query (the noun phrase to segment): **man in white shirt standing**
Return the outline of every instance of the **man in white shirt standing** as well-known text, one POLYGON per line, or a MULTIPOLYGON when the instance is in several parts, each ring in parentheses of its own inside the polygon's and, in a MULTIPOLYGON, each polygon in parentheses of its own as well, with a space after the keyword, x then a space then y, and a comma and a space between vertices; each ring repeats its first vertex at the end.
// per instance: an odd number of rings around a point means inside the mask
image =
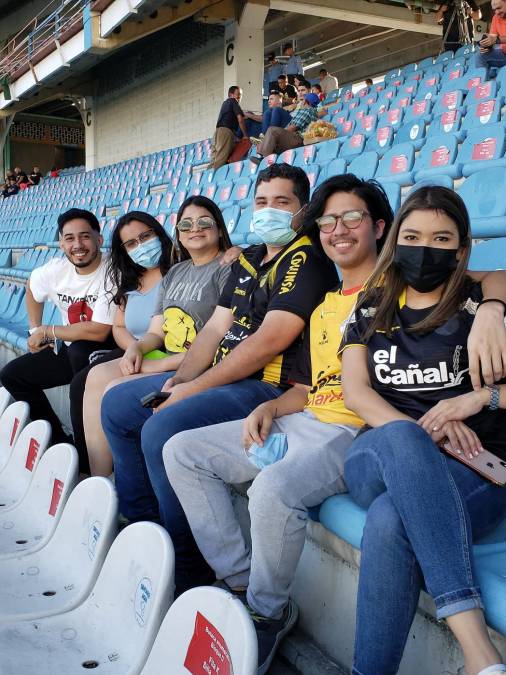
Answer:
POLYGON ((54 258, 32 272, 26 288, 26 302, 30 328, 28 342, 29 352, 9 362, 0 373, 1 383, 16 400, 26 401, 30 407, 31 420, 45 419, 51 423, 53 443, 69 441, 60 421, 50 404, 43 390, 70 383, 74 375, 88 364, 89 355, 96 350, 113 345, 111 334, 115 305, 109 302, 104 288, 105 264, 100 248, 103 243, 99 223, 95 215, 88 211, 80 209, 70 209, 58 217, 59 244, 66 257, 54 258), (60 310, 62 325, 41 325, 45 301, 53 302, 60 310))
POLYGON ((322 68, 319 72, 319 77, 320 85, 322 89, 324 95, 326 96, 332 91, 338 89, 338 82, 337 78, 329 74, 325 68, 322 68))

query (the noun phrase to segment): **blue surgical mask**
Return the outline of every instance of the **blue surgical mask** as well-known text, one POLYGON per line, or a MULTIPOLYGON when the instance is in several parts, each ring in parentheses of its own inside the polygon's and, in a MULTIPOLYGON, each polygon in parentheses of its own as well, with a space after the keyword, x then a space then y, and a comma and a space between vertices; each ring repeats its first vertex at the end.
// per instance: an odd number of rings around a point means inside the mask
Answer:
POLYGON ((133 262, 147 269, 155 268, 159 265, 162 249, 161 241, 157 236, 139 245, 134 249, 128 253, 133 262))
POLYGON ((283 246, 289 243, 297 236, 297 232, 291 228, 293 217, 299 213, 301 209, 294 214, 290 212, 275 208, 269 207, 265 207, 253 212, 252 219, 252 229, 265 244, 275 246, 283 246))
POLYGON ((283 433, 271 433, 264 442, 263 446, 253 443, 247 451, 248 458, 257 468, 261 469, 282 459, 286 453, 288 448, 288 444, 287 435, 283 433))

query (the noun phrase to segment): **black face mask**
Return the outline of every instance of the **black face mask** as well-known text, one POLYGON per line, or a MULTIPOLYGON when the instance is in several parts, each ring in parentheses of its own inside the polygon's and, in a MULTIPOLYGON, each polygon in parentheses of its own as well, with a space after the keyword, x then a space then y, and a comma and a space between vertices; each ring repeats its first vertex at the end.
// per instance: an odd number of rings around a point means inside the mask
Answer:
POLYGON ((456 255, 459 249, 446 249, 433 247, 421 246, 397 245, 394 260, 401 272, 406 283, 420 293, 430 292, 446 282, 457 267, 458 261, 456 255))

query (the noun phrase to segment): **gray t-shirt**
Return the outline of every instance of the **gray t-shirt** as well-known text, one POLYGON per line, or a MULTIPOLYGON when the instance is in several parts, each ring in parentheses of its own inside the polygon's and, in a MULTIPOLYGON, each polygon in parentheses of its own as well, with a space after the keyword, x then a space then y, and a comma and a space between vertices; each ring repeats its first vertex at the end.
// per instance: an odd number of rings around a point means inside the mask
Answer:
POLYGON ((222 253, 209 263, 198 266, 189 260, 174 265, 162 279, 157 302, 154 308, 154 315, 163 315, 164 320, 163 327, 165 335, 165 350, 170 353, 180 353, 185 351, 189 348, 195 337, 213 313, 230 271, 230 265, 220 266, 222 253))

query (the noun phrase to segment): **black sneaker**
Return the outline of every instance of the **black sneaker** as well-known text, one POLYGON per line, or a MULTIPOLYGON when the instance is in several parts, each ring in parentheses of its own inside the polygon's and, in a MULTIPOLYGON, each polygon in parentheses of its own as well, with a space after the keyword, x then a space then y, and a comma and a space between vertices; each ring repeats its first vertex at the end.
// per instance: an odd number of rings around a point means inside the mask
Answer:
POLYGON ((258 643, 258 668, 257 675, 264 675, 268 670, 272 662, 280 643, 283 638, 294 626, 298 617, 298 606, 290 599, 280 619, 270 619, 256 614, 252 609, 248 607, 256 631, 258 643))

